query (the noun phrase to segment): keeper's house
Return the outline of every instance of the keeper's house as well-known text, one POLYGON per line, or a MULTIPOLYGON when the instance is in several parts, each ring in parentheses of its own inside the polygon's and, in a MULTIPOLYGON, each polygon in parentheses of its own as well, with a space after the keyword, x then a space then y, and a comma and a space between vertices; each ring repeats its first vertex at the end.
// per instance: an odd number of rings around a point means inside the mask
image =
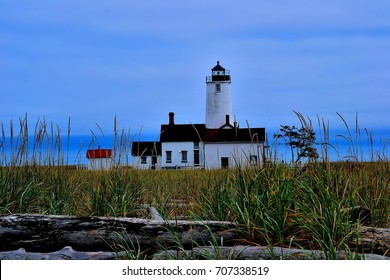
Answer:
POLYGON ((132 158, 134 167, 144 169, 162 169, 200 168, 211 169, 253 165, 262 165, 264 161, 265 128, 239 128, 236 122, 231 123, 232 119, 231 80, 230 72, 224 68, 217 62, 216 66, 211 69, 211 76, 206 77, 206 107, 205 124, 175 124, 174 113, 170 111, 168 124, 161 125, 160 142, 150 142, 142 141, 132 143, 132 158))
POLYGON ((88 164, 87 169, 90 170, 108 170, 112 168, 113 166, 112 150, 110 149, 101 149, 99 145, 98 149, 88 149, 86 155, 86 156, 88 160, 88 164))

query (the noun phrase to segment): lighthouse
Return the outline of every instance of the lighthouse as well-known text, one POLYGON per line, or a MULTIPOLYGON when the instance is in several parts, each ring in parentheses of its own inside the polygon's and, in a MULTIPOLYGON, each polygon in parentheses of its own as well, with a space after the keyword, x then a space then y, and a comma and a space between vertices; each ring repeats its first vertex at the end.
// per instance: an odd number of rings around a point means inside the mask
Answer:
POLYGON ((217 65, 211 69, 211 76, 206 76, 206 108, 205 125, 207 129, 216 129, 220 128, 225 125, 230 125, 232 118, 231 84, 230 71, 222 67, 217 60, 217 65))
POLYGON ((219 61, 211 70, 211 76, 206 76, 206 100, 205 123, 180 124, 175 121, 173 112, 169 112, 169 121, 161 125, 159 142, 142 141, 133 142, 132 149, 133 163, 136 163, 136 168, 145 169, 212 169, 249 166, 261 166, 264 162, 265 158, 264 154, 265 128, 258 127, 244 128, 239 128, 232 116, 231 83, 230 72, 220 65, 219 61))

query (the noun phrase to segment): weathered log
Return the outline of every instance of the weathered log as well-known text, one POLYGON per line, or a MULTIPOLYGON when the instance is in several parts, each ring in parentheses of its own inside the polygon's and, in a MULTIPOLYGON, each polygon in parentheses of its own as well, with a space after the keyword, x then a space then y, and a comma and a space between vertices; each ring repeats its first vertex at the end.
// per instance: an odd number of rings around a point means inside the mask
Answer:
MULTIPOLYGON (((238 245, 233 247, 225 247, 227 246, 217 247, 207 246, 194 248, 190 250, 179 251, 175 250, 169 250, 157 252, 152 258, 156 260, 177 259, 223 259, 246 260, 270 260, 281 259, 288 260, 286 259, 295 260, 321 260, 327 258, 324 252, 316 250, 309 250, 290 248, 272 247, 246 246, 238 245)), ((356 256, 349 255, 345 252, 341 251, 337 253, 337 259, 343 260, 350 258, 354 258, 372 260, 390 260, 390 258, 382 255, 370 254, 360 254, 356 256)))
POLYGON ((3 260, 111 260, 120 258, 126 256, 125 252, 104 252, 100 251, 96 252, 79 252, 72 249, 74 248, 68 246, 58 251, 46 253, 26 252, 26 250, 22 248, 18 250, 10 251, 6 251, 0 252, 0 259, 3 260))
MULTIPOLYGON (((217 259, 250 260, 273 260, 277 259, 292 260, 319 260, 326 259, 325 254, 321 251, 313 250, 315 251, 301 249, 274 247, 269 247, 247 246, 238 245, 233 247, 228 247, 224 246, 218 247, 206 246, 200 247, 196 247, 191 250, 172 250, 160 251, 153 256, 153 260, 182 259, 217 259)), ((75 251, 72 247, 68 246, 61 250, 54 252, 45 253, 27 252, 23 249, 11 251, 6 251, 0 252, 0 259, 3 260, 111 260, 126 257, 126 252, 81 252, 75 251)), ((340 251, 337 255, 337 259, 344 260, 352 257, 354 258, 370 260, 390 260, 390 257, 374 254, 360 254, 357 256, 351 256, 344 252, 340 251)))
MULTIPOLYGON (((237 227, 234 223, 213 221, 171 221, 128 218, 82 217, 56 216, 23 214, 17 215, 0 216, 0 251, 10 251, 22 248, 29 252, 54 252, 70 245, 77 251, 119 251, 125 247, 132 246, 139 249, 149 255, 162 248, 169 249, 180 247, 182 249, 189 249, 195 246, 210 245, 211 240, 216 246, 215 241, 222 243, 226 246, 241 245, 240 237, 232 231, 237 227)), ((351 249, 355 247, 357 252, 372 253, 381 255, 390 256, 390 229, 383 228, 362 227, 359 232, 358 242, 353 238, 350 242, 351 249)))
POLYGON ((150 215, 152 220, 160 221, 164 221, 163 217, 161 215, 157 210, 155 207, 149 207, 149 209, 150 215))
POLYGON ((351 246, 357 248, 361 251, 366 252, 370 252, 378 254, 385 254, 386 256, 390 256, 390 228, 382 228, 366 227, 362 227, 359 231, 359 237, 357 243, 355 239, 350 241, 351 246))
POLYGON ((17 215, 0 216, 0 251, 16 250, 22 248, 30 252, 53 252, 69 245, 78 251, 115 251, 118 244, 129 244, 133 246, 137 246, 143 250, 156 248, 156 246, 169 247, 180 244, 183 248, 190 248, 194 245, 209 245, 211 240, 222 240, 227 245, 236 243, 238 236, 230 231, 234 224, 228 222, 206 221, 166 221, 130 218, 81 217, 21 214, 17 215))

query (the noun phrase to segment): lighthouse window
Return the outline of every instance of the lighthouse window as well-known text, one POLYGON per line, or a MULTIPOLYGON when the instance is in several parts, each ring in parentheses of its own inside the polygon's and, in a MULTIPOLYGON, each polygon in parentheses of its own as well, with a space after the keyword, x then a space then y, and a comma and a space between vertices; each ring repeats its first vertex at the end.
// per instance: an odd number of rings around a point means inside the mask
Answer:
POLYGON ((216 92, 220 92, 221 90, 221 84, 216 84, 215 87, 216 92))

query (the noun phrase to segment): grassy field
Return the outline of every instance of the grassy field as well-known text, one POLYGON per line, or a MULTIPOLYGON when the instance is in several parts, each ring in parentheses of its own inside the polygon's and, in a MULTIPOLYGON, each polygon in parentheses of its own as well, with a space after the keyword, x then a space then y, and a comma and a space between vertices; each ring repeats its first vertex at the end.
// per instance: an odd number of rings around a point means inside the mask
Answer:
MULTIPOLYGON (((0 214, 31 213, 85 216, 147 217, 148 213, 145 209, 145 205, 154 206, 166 219, 223 220, 235 222, 238 226, 237 230, 242 237, 244 243, 251 244, 304 247, 308 249, 318 249, 326 252, 328 258, 334 258, 337 250, 349 250, 348 240, 356 236, 357 226, 349 210, 359 205, 371 210, 371 227, 390 227, 390 162, 383 158, 374 158, 369 162, 333 162, 325 161, 307 164, 302 168, 295 168, 279 163, 272 163, 257 167, 216 170, 137 170, 130 168, 119 168, 108 171, 96 171, 78 170, 64 165, 66 162, 60 141, 60 129, 45 123, 37 123, 34 135, 33 151, 29 153, 27 118, 20 120, 19 134, 14 137, 12 121, 10 126, 11 150, 10 158, 6 158, 4 126, 0 143, 0 163, 10 162, 12 164, 0 166, 0 214), (28 158, 33 158, 32 164, 24 164, 28 158)), ((118 141, 118 147, 124 147, 126 143, 118 141)), ((70 120, 67 134, 70 135, 70 120)), ((114 134, 118 134, 115 127, 114 134)))
POLYGON ((29 166, 0 168, 0 214, 21 213, 35 213, 86 216, 143 217, 148 214, 142 207, 146 204, 156 207, 165 218, 172 219, 185 216, 189 219, 224 220, 236 222, 241 236, 249 243, 280 246, 301 246, 333 253, 347 248, 347 240, 356 234, 356 228, 347 209, 357 206, 364 206, 372 211, 372 227, 389 227, 390 205, 390 162, 362 163, 345 163, 311 164, 301 168, 293 168, 280 164, 272 164, 259 168, 243 168, 208 171, 204 170, 158 171, 137 170, 124 168, 108 171, 93 172, 62 167, 47 167, 29 166))

